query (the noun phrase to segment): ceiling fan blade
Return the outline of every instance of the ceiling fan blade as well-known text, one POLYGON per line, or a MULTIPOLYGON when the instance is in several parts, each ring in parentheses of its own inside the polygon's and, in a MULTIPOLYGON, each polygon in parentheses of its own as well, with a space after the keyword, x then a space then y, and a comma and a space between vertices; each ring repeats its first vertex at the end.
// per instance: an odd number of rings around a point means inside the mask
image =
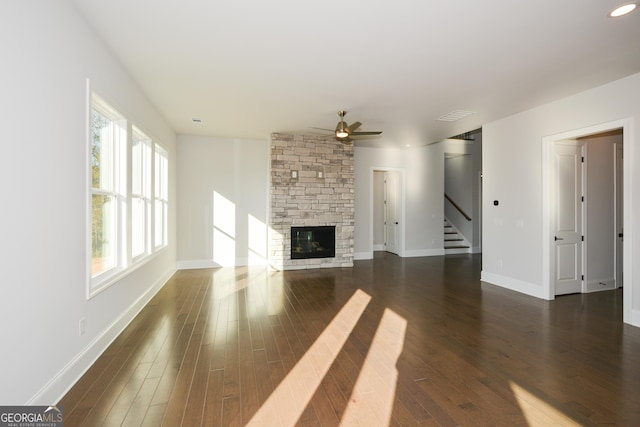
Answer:
POLYGON ((356 136, 373 135, 379 135, 383 132, 381 131, 365 131, 363 132, 354 132, 350 133, 350 136, 356 136))
POLYGON ((334 132, 334 130, 330 129, 323 128, 317 127, 311 127, 309 128, 314 129, 321 130, 329 132, 334 132))
POLYGON ((362 124, 361 122, 357 121, 355 122, 348 126, 348 130, 349 128, 350 132, 352 132, 356 131, 362 124))

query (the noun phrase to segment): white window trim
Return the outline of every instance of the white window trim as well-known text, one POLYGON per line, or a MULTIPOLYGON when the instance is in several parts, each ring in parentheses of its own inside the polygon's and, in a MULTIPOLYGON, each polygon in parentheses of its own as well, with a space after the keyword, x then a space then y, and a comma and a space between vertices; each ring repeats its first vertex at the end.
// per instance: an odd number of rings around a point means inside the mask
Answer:
MULTIPOLYGON (((128 141, 117 141, 114 150, 114 162, 119 162, 112 172, 114 176, 114 188, 110 191, 93 190, 91 161, 92 150, 91 119, 94 106, 115 121, 122 121, 124 125, 128 127, 126 119, 99 96, 89 91, 89 99, 87 115, 87 162, 88 210, 88 226, 89 230, 87 235, 88 243, 87 255, 88 259, 88 273, 89 283, 87 291, 89 296, 93 295, 98 289, 104 287, 106 283, 126 269, 127 263, 127 225, 128 216, 127 212, 128 206, 127 185, 128 141), (102 194, 114 196, 116 201, 115 226, 116 240, 115 266, 101 272, 94 276, 92 272, 93 257, 92 252, 92 220, 93 210, 92 202, 94 194, 102 194)), ((129 138, 127 131, 127 139, 129 138)))
POLYGON ((153 250, 157 251, 168 246, 168 213, 169 209, 168 190, 168 173, 169 165, 168 152, 157 142, 153 144, 153 175, 154 179, 152 191, 153 197, 152 206, 153 204, 153 250), (156 241, 157 214, 156 205, 157 200, 163 204, 162 233, 163 237, 161 242, 156 241), (156 155, 159 155, 164 161, 166 165, 162 174, 158 180, 163 181, 159 184, 162 185, 160 197, 156 196, 156 186, 158 179, 156 176, 156 168, 157 166, 156 155))
POLYGON ((130 187, 129 195, 131 210, 131 233, 130 237, 131 245, 131 265, 137 264, 153 254, 152 236, 153 190, 153 166, 154 144, 153 140, 144 132, 134 125, 132 126, 130 150, 132 163, 130 177, 130 187), (133 136, 135 132, 146 138, 142 143, 146 145, 148 152, 148 157, 143 168, 143 174, 140 194, 134 193, 133 188, 133 136), (134 239, 133 232, 133 204, 136 199, 141 199, 145 205, 144 222, 145 233, 144 238, 144 247, 142 253, 133 255, 133 243, 134 239))
POLYGON ((149 262, 166 249, 168 245, 168 217, 164 221, 164 243, 160 245, 155 245, 155 155, 156 149, 160 149, 166 159, 167 167, 165 171, 167 175, 166 186, 167 196, 164 200, 166 204, 166 215, 168 216, 169 207, 168 194, 168 168, 169 163, 168 152, 146 132, 136 126, 136 128, 149 137, 150 156, 148 176, 149 180, 149 208, 147 230, 147 243, 146 252, 132 258, 132 230, 131 225, 132 215, 132 131, 134 126, 126 116, 117 112, 114 108, 99 95, 92 91, 89 79, 87 79, 86 88, 86 136, 85 152, 86 166, 86 225, 85 229, 86 237, 86 298, 90 299, 100 293, 149 262), (94 98, 102 105, 116 113, 126 121, 127 131, 127 140, 125 145, 126 159, 126 165, 120 168, 120 173, 124 173, 125 185, 125 194, 121 196, 121 207, 118 211, 119 233, 118 252, 116 256, 116 266, 92 277, 92 195, 97 193, 92 189, 92 178, 91 157, 92 153, 91 118, 94 98))

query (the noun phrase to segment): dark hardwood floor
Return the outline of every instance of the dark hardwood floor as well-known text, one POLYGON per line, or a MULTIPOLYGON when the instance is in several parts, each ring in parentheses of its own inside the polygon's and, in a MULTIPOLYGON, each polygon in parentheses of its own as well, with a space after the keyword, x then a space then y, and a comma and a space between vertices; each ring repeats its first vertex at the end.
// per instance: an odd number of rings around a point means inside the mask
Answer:
POLYGON ((253 267, 179 271, 59 403, 65 409, 65 426, 143 426, 324 425, 398 426, 551 425, 640 425, 640 329, 622 324, 622 290, 590 294, 562 296, 554 301, 543 301, 480 282, 480 257, 467 255, 402 259, 386 253, 377 253, 373 261, 356 261, 354 268, 275 272, 253 267))

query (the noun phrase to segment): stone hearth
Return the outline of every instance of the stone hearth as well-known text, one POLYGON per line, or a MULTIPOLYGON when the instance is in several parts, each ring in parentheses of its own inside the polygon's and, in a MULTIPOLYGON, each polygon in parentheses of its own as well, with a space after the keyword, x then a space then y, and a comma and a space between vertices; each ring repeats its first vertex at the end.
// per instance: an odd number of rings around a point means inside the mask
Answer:
POLYGON ((270 189, 271 205, 269 229, 269 264, 276 269, 292 269, 346 267, 353 267, 354 206, 355 196, 353 146, 340 143, 331 136, 280 134, 271 134, 271 185, 270 189), (327 258, 291 259, 291 226, 296 227, 325 226, 336 226, 335 257, 327 258))

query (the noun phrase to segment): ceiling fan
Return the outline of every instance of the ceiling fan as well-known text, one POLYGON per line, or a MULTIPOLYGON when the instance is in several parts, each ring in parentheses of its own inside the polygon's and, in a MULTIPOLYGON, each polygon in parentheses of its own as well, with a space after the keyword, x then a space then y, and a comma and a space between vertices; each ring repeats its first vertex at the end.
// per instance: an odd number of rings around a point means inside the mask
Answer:
POLYGON ((352 142, 354 138, 361 136, 380 135, 383 131, 356 131, 362 124, 357 121, 349 125, 344 121, 344 117, 347 112, 341 109, 338 113, 340 120, 336 126, 335 131, 329 130, 331 129, 315 128, 322 130, 335 132, 335 139, 345 144, 348 144, 352 142))

